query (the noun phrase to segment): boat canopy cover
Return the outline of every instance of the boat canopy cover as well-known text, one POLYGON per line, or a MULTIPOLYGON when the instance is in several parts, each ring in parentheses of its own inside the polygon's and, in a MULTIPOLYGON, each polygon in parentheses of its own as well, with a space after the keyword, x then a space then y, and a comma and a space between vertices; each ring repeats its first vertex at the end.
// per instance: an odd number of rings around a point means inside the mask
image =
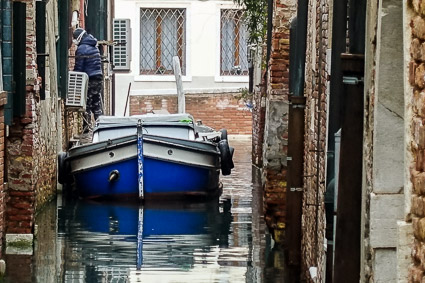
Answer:
POLYGON ((194 121, 194 118, 190 114, 184 113, 182 114, 152 114, 136 115, 128 117, 112 116, 100 116, 97 121, 97 123, 99 126, 111 124, 120 124, 124 126, 133 126, 137 125, 138 121, 140 120, 144 123, 179 123, 177 122, 189 123, 194 121))

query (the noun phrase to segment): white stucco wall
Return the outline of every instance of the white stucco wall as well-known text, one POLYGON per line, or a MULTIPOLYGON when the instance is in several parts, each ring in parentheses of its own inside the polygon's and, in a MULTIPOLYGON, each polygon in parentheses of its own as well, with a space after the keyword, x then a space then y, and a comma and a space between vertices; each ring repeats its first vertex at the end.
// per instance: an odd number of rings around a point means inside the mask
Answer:
POLYGON ((159 76, 153 75, 140 75, 139 67, 140 63, 140 8, 186 8, 186 74, 183 78, 183 86, 186 93, 213 93, 234 92, 243 87, 248 87, 248 76, 220 76, 220 9, 237 8, 232 0, 222 1, 206 1, 192 0, 180 1, 160 0, 156 1, 150 0, 143 1, 129 0, 115 0, 115 18, 130 19, 131 33, 131 70, 127 72, 116 72, 115 91, 115 112, 118 116, 123 114, 130 81, 131 87, 130 95, 176 94, 176 87, 174 75, 163 75, 159 76))

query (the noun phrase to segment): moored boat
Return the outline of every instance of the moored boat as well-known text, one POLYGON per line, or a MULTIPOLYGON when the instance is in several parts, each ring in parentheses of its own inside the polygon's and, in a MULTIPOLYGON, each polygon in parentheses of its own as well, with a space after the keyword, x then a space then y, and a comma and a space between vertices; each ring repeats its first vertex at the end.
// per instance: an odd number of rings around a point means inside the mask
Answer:
POLYGON ((233 166, 232 157, 232 150, 228 145, 225 131, 216 132, 209 128, 195 123, 190 115, 172 114, 168 115, 144 115, 133 117, 104 117, 99 120, 93 136, 93 143, 73 147, 65 154, 59 155, 59 181, 63 183, 71 176, 79 196, 85 198, 110 197, 143 198, 141 199, 157 198, 198 197, 207 198, 220 195, 222 189, 219 180, 220 170, 224 176, 230 174, 233 166))

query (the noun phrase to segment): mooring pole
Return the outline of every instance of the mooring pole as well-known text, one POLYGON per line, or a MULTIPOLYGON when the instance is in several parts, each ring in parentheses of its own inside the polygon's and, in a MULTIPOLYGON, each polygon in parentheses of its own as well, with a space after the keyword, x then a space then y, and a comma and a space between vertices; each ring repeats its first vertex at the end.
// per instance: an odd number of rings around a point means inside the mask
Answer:
POLYGON ((182 74, 180 65, 180 61, 178 57, 179 56, 174 56, 173 59, 173 68, 176 81, 178 100, 178 113, 185 113, 185 94, 183 89, 182 80, 182 74))
POLYGON ((142 121, 138 119, 137 130, 137 146, 138 166, 138 179, 139 197, 140 199, 144 199, 144 179, 143 175, 144 175, 143 168, 144 163, 143 150, 143 132, 142 121))

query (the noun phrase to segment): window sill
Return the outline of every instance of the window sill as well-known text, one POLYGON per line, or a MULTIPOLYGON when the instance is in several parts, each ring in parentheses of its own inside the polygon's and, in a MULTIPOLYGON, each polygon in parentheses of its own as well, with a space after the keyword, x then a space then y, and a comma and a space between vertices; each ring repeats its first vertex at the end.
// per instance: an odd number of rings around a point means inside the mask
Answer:
MULTIPOLYGON (((173 75, 137 75, 139 76, 135 76, 134 81, 143 82, 174 82, 175 80, 175 76, 173 75)), ((191 82, 192 80, 192 76, 182 76, 182 81, 187 82, 191 82)))
POLYGON ((227 82, 244 83, 248 83, 249 81, 249 76, 215 76, 215 82, 227 82))

